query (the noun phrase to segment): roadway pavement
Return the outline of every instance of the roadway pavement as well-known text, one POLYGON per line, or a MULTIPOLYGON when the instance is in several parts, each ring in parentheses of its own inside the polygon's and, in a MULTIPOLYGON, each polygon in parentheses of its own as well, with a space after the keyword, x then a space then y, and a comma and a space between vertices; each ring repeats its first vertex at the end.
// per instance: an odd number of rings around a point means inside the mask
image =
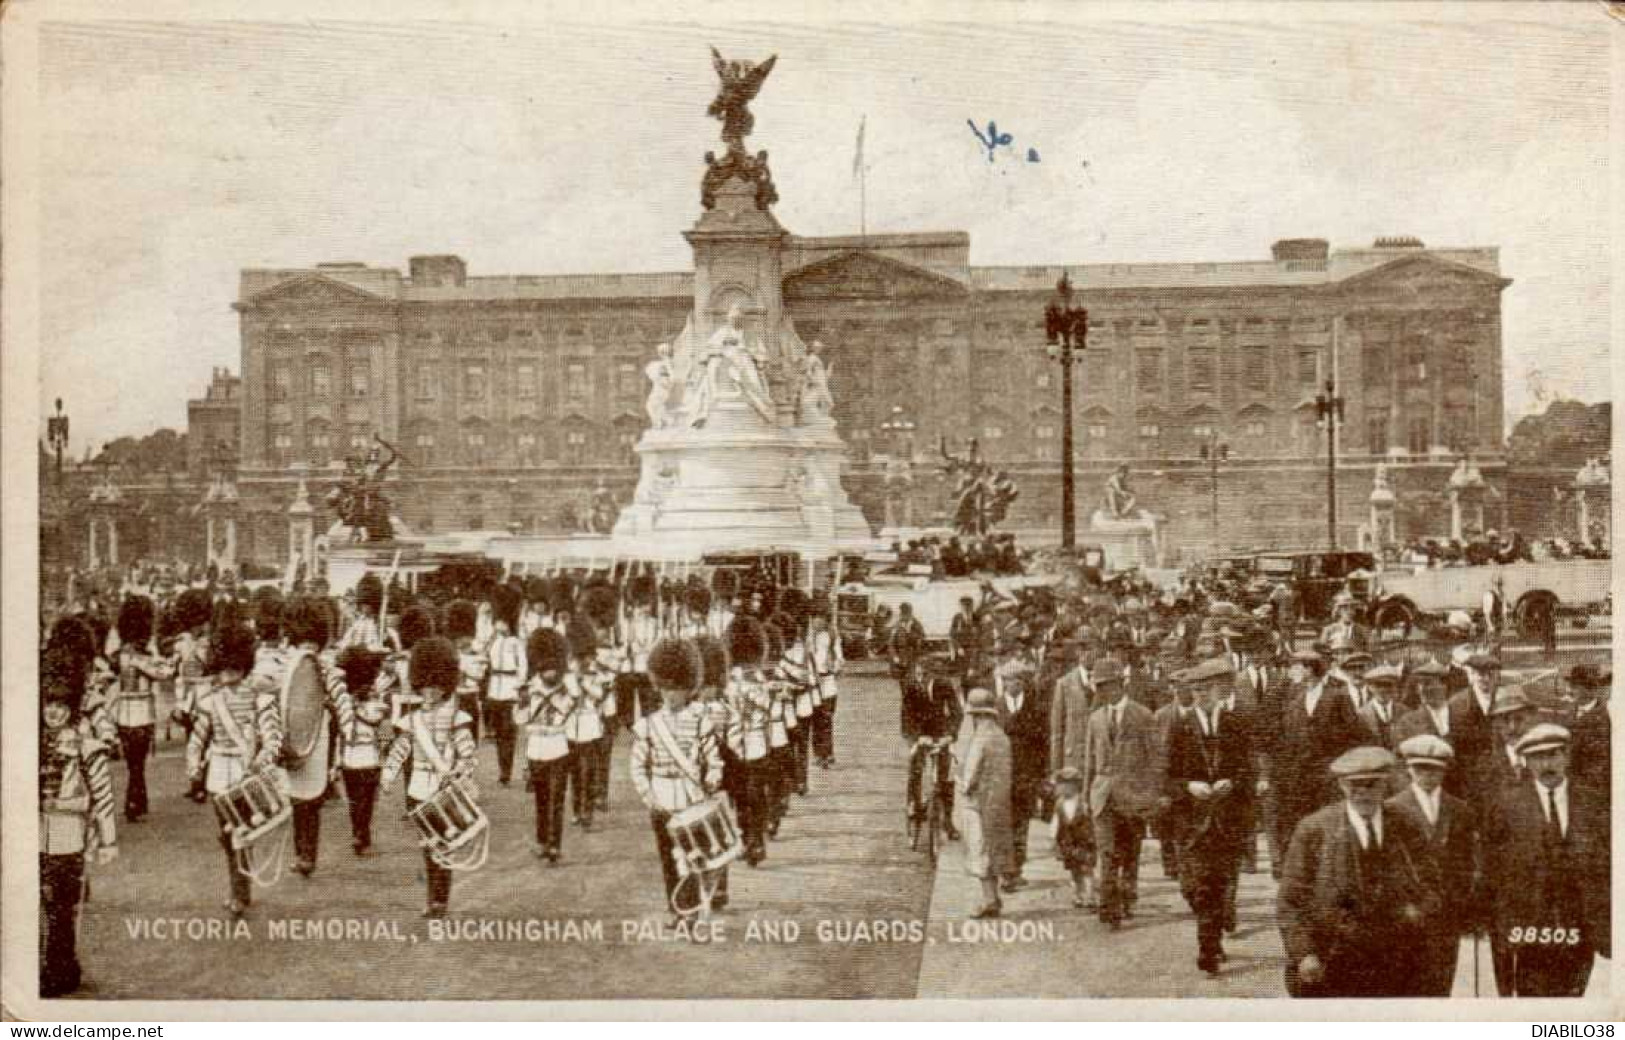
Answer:
MULTIPOLYGON (((228 927, 224 865, 210 809, 184 800, 180 743, 163 743, 149 771, 152 812, 143 824, 120 826, 121 859, 95 872, 82 926, 81 955, 90 982, 81 996, 107 999, 481 999, 1055 997, 1279 996, 1281 956, 1268 866, 1243 878, 1230 962, 1217 980, 1196 971, 1194 926, 1173 882, 1162 877, 1155 841, 1143 846, 1140 913, 1117 934, 1070 905, 1070 891, 1041 824, 1032 827, 1031 887, 1008 898, 1002 933, 983 937, 966 919, 978 896, 953 843, 934 872, 903 833, 904 758, 896 683, 860 662, 844 678, 836 731, 838 766, 829 772, 813 770, 810 797, 799 799, 763 866, 731 870, 731 902, 709 944, 660 930, 666 917, 648 816, 638 806, 627 771, 628 737, 616 742, 610 812, 588 833, 569 825, 560 866, 549 868, 529 855, 534 810, 521 784, 496 785, 494 747, 482 745, 478 777, 494 832, 489 863, 454 882, 450 931, 433 929, 418 917, 424 900, 420 854, 398 790, 382 795, 375 825, 376 859, 353 857, 344 802, 334 798, 323 811, 321 861, 313 878, 292 875, 260 893, 242 929, 228 927)), ((1469 946, 1456 992, 1472 994, 1469 946)), ((1563 660, 1597 649, 1565 637, 1563 660)), ((121 801, 125 769, 114 764, 121 801)))

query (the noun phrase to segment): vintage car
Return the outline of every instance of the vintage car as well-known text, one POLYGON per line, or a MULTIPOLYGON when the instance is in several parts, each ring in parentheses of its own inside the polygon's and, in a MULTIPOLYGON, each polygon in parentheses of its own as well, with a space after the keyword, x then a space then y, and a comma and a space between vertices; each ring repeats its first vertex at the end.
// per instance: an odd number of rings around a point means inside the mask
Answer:
POLYGON ((1320 623, 1330 618, 1332 600, 1347 586, 1357 595, 1363 581, 1376 567, 1375 557, 1369 552, 1343 550, 1290 550, 1258 553, 1253 559, 1257 585, 1268 583, 1270 589, 1286 583, 1292 590, 1298 619, 1303 622, 1320 623))
POLYGON ((1605 613, 1609 606, 1611 560, 1566 559, 1532 562, 1386 571, 1377 577, 1368 616, 1378 629, 1407 628, 1454 611, 1503 616, 1527 636, 1538 637, 1555 615, 1585 615, 1605 613))

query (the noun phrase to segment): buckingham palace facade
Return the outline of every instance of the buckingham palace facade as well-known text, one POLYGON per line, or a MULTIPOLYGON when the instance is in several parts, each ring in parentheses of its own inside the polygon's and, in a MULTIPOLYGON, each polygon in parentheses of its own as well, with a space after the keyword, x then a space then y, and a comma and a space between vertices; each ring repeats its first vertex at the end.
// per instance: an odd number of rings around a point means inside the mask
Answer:
MULTIPOLYGON (((1383 461, 1399 499, 1400 537, 1447 533, 1446 484, 1454 464, 1468 454, 1493 489, 1505 482, 1500 294, 1507 286, 1495 248, 1428 248, 1414 238, 1387 238, 1368 248, 1332 249, 1320 238, 1276 241, 1266 261, 1075 265, 1064 268, 1091 321, 1073 401, 1080 519, 1086 520, 1112 467, 1127 461, 1141 502, 1168 517, 1170 538, 1189 553, 1260 543, 1320 543, 1326 532, 1326 436, 1316 419, 1315 396, 1331 375, 1346 405, 1337 443, 1338 528, 1351 545, 1364 518, 1375 464, 1383 461), (1202 448, 1221 443, 1227 456, 1215 466, 1202 448)), ((240 448, 237 467, 247 557, 272 564, 287 554, 286 513, 302 477, 318 501, 328 473, 379 435, 401 451, 393 495, 406 526, 421 533, 479 529, 564 532, 572 505, 601 485, 625 503, 637 478, 633 447, 646 425, 644 364, 682 328, 693 299, 690 273, 516 276, 472 275, 458 256, 414 256, 405 270, 351 263, 242 272, 237 302, 241 327, 240 448)), ((940 438, 956 451, 974 435, 984 456, 1010 471, 1023 491, 1009 525, 1032 540, 1054 540, 1058 520, 1062 429, 1060 373, 1044 349, 1043 314, 1063 267, 973 267, 968 234, 955 232, 790 239, 784 265, 783 299, 803 341, 824 343, 840 433, 851 449, 850 493, 878 529, 884 516, 931 524, 944 504, 937 464, 940 438)))

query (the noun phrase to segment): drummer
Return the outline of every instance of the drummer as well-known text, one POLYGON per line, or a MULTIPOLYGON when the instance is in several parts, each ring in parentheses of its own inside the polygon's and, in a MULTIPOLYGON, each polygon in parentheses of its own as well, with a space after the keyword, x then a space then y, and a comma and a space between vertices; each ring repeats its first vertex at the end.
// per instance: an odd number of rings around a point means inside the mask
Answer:
MULTIPOLYGON (((224 795, 243 782, 252 773, 274 768, 283 743, 279 702, 273 685, 259 678, 247 679, 254 666, 256 643, 254 634, 242 624, 226 624, 212 632, 210 656, 214 671, 212 688, 199 700, 187 749, 187 772, 192 784, 191 798, 201 803, 208 797, 224 795)), ((231 819, 217 802, 217 828, 228 866, 230 897, 225 908, 239 918, 251 903, 252 887, 232 842, 231 819)))
MULTIPOLYGON (((449 782, 472 777, 476 762, 476 748, 472 735, 472 718, 458 708, 454 698, 460 671, 457 649, 443 637, 430 637, 417 642, 412 649, 409 673, 412 688, 425 698, 424 706, 409 714, 393 739, 381 775, 381 788, 390 789, 403 768, 410 762, 407 802, 409 812, 436 796, 449 782)), ((444 918, 449 902, 452 872, 437 862, 427 845, 423 851, 428 894, 425 918, 444 918)))
POLYGON ((667 827, 672 815, 709 798, 721 788, 722 764, 718 736, 706 706, 692 699, 703 677, 703 660, 693 642, 662 638, 652 647, 648 660, 648 677, 661 697, 662 707, 634 722, 630 764, 633 783, 641 800, 648 806, 669 907, 680 877, 673 853, 673 839, 667 827))

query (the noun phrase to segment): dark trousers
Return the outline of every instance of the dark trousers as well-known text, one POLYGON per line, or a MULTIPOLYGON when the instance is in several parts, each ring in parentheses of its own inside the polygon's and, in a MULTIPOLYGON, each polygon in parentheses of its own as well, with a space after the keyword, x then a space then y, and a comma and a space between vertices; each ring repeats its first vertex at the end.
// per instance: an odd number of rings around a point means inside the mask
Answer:
POLYGON ((771 750, 769 755, 771 786, 768 808, 769 831, 775 830, 788 808, 789 799, 795 788, 795 757, 792 731, 790 744, 771 750))
POLYGON ((734 760, 738 778, 734 792, 736 812, 747 854, 765 855, 765 829, 770 809, 769 801, 772 788, 771 757, 766 756, 752 761, 734 760))
POLYGON ((127 783, 125 795, 124 812, 126 819, 133 821, 146 815, 149 809, 145 767, 155 736, 155 725, 134 727, 117 727, 122 756, 127 767, 127 783))
POLYGON ((1426 940, 1415 952, 1416 969, 1409 980, 1411 987, 1402 995, 1420 997, 1447 997, 1451 995, 1459 952, 1461 937, 1452 928, 1445 930, 1431 930, 1426 940))
POLYGON ((353 843, 357 851, 370 848, 372 842, 372 820, 379 787, 381 771, 379 767, 356 769, 344 768, 342 772, 352 831, 353 843))
POLYGON ((292 801, 292 815, 294 846, 297 863, 312 871, 318 861, 322 805, 326 799, 323 795, 312 799, 292 801))
POLYGON ((242 868, 241 858, 232 845, 230 832, 224 829, 224 822, 222 821, 219 836, 219 840, 226 856, 230 897, 232 901, 246 907, 252 903, 252 886, 250 878, 242 868))
POLYGON ((84 880, 85 858, 82 853, 61 855, 39 854, 42 917, 40 941, 39 984, 42 999, 62 996, 77 989, 82 978, 76 948, 76 927, 84 880))
POLYGON ((1166 877, 1175 878, 1179 876, 1180 856, 1180 848, 1184 838, 1185 821, 1183 815, 1171 809, 1158 814, 1153 823, 1154 832, 1158 840, 1162 867, 1166 877))
POLYGON ((1180 889, 1197 920, 1198 955, 1204 962, 1216 958, 1222 948, 1224 917, 1224 901, 1233 855, 1201 854, 1186 846, 1179 852, 1180 889))
POLYGON ((650 818, 660 862, 664 888, 668 907, 679 880, 673 849, 673 841, 667 829, 667 823, 671 815, 655 808, 650 810, 650 818))
POLYGON ((599 741, 570 743, 570 766, 567 776, 572 817, 586 824, 591 824, 594 809, 593 782, 599 750, 599 741))
POLYGON ((499 779, 504 784, 510 782, 516 750, 516 726, 513 715, 515 701, 492 701, 487 702, 490 730, 496 743, 499 779))
MULTIPOLYGON (((930 807, 923 788, 926 754, 916 747, 910 759, 907 787, 907 803, 911 815, 918 814, 918 818, 923 821, 930 807)), ((935 759, 936 767, 934 780, 935 794, 943 798, 951 819, 954 800, 954 791, 951 756, 946 753, 939 753, 935 759)))
POLYGON ((609 795, 610 773, 614 742, 614 732, 606 719, 606 732, 595 744, 590 790, 592 794, 595 808, 607 812, 609 808, 609 795))
POLYGON ((790 746, 792 753, 792 788, 797 794, 806 795, 808 788, 810 741, 812 727, 810 718, 798 718, 798 725, 790 733, 790 746))
POLYGON ((812 718, 811 746, 814 758, 821 763, 828 763, 834 759, 834 719, 837 706, 837 698, 831 697, 815 708, 812 718))
POLYGON ((1099 916, 1102 921, 1120 922, 1136 898, 1139 852, 1142 835, 1142 825, 1138 819, 1120 812, 1109 804, 1105 811, 1094 816, 1094 830, 1100 865, 1101 884, 1099 916))
MULTIPOLYGON (((438 907, 443 908, 448 905, 452 882, 452 871, 438 864, 426 847, 423 852, 424 870, 427 883, 427 903, 430 908, 438 907)), ((408 813, 422 804, 422 800, 408 796, 407 801, 408 813)))
POLYGON ((573 765, 573 754, 556 759, 547 761, 530 761, 529 768, 535 807, 535 838, 537 846, 545 852, 556 854, 562 849, 563 813, 567 779, 573 765))
POLYGON ((1511 949, 1511 997, 1583 997, 1594 964, 1595 950, 1591 943, 1583 941, 1574 945, 1556 944, 1542 946, 1521 945, 1511 949))
POLYGON ((1013 876, 1021 876, 1027 857, 1028 833, 1039 799, 1040 777, 1020 777, 1013 780, 1011 787, 1011 820, 1013 843, 1013 876))
POLYGON ((469 716, 471 720, 471 735, 477 745, 479 741, 481 732, 481 695, 477 692, 471 693, 461 693, 457 695, 458 708, 469 716))
POLYGON ((647 674, 632 672, 619 674, 616 679, 616 696, 619 714, 624 727, 630 729, 636 719, 650 714, 660 706, 660 701, 647 674))

